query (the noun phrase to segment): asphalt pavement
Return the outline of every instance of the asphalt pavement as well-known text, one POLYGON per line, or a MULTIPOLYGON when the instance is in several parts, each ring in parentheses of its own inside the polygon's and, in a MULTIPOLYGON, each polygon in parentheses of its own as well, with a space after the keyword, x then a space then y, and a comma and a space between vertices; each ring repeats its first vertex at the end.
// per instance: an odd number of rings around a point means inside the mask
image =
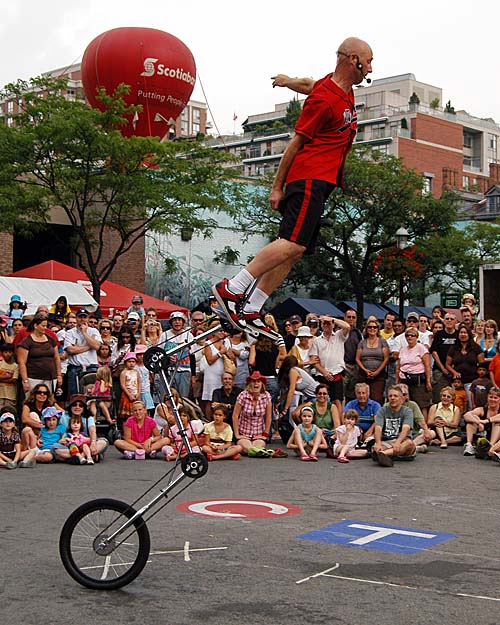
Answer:
POLYGON ((165 472, 169 465, 161 460, 125 461, 112 448, 103 463, 94 466, 40 465, 31 470, 0 471, 0 500, 2 560, 0 575, 2 594, 1 625, 117 624, 222 625, 303 625, 314 624, 371 625, 400 624, 491 625, 500 623, 500 504, 499 500, 500 464, 463 457, 461 447, 443 450, 436 448, 412 462, 395 463, 393 468, 381 468, 368 459, 342 465, 323 456, 317 463, 302 463, 296 457, 212 462, 206 475, 194 482, 148 522, 152 544, 149 562, 137 580, 120 590, 103 592, 85 589, 68 576, 59 559, 58 539, 64 521, 77 506, 91 499, 107 496, 131 503, 165 472))

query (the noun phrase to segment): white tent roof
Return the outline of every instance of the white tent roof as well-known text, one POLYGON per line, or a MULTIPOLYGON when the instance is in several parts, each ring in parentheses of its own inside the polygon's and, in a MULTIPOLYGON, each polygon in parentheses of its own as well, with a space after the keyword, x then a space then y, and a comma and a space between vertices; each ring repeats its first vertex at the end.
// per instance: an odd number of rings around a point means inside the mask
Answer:
POLYGON ((28 307, 25 314, 34 314, 39 305, 46 305, 50 307, 56 301, 58 297, 64 295, 67 299, 69 305, 77 307, 86 307, 91 313, 97 309, 98 304, 86 289, 79 284, 73 282, 56 280, 44 279, 9 277, 4 277, 0 276, 0 310, 8 312, 10 299, 13 294, 18 294, 22 301, 27 301, 28 307))

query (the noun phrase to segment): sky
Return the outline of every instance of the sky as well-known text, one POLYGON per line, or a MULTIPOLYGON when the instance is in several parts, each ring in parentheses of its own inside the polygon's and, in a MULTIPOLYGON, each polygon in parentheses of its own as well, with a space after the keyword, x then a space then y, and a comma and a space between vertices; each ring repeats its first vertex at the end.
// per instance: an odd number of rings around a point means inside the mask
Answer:
POLYGON ((243 3, 225 0, 185 0, 175 3, 157 0, 84 0, 80 2, 61 0, 11 2, 3 3, 0 27, 0 87, 19 78, 26 79, 46 71, 80 62, 86 47, 96 36, 110 29, 125 26, 143 26, 167 31, 182 40, 190 49, 196 60, 198 79, 191 98, 207 102, 211 112, 210 118, 220 133, 242 132, 240 125, 249 115, 273 111, 276 103, 290 101, 290 91, 271 87, 271 77, 277 73, 318 78, 333 70, 337 46, 348 36, 358 36, 370 43, 374 54, 372 79, 413 72, 417 80, 442 88, 444 104, 449 100, 456 110, 463 109, 477 117, 490 117, 500 123, 500 84, 498 68, 498 44, 494 30, 500 22, 500 3, 482 0, 471 3, 421 0, 417 3, 404 3, 394 0, 379 3, 363 0, 343 4, 332 0, 255 0, 243 3))

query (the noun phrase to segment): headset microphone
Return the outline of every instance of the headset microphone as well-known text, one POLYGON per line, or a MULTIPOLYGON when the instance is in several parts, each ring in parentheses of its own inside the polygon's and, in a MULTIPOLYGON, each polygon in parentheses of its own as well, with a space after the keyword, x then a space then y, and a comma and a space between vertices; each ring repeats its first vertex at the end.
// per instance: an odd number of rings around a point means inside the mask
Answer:
POLYGON ((363 72, 363 67, 360 61, 359 63, 359 60, 356 66, 358 70, 362 73, 364 80, 369 84, 371 83, 371 79, 366 76, 363 72))

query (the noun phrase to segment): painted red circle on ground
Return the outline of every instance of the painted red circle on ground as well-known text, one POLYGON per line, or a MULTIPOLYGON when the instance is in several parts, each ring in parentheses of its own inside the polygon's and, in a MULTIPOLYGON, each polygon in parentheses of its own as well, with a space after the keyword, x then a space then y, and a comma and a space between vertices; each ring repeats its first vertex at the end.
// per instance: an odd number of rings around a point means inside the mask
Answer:
POLYGON ((278 518, 300 513, 303 510, 298 506, 282 502, 238 499, 214 499, 210 500, 199 500, 186 502, 175 506, 180 511, 215 518, 278 518))

